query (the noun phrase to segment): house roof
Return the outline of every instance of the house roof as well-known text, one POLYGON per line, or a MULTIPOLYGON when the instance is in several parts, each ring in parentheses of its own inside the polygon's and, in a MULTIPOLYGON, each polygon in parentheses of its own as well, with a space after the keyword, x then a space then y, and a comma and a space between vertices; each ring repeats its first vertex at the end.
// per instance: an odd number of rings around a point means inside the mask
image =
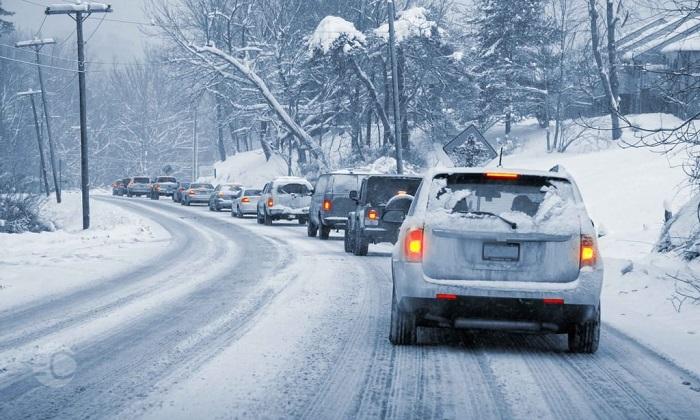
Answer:
POLYGON ((662 53, 666 47, 694 34, 700 31, 700 13, 690 14, 672 18, 660 18, 640 29, 623 38, 618 41, 618 52, 624 61, 630 61, 642 55, 650 53, 662 53))
POLYGON ((669 44, 662 48, 661 53, 668 53, 688 51, 700 51, 700 32, 695 32, 669 44))

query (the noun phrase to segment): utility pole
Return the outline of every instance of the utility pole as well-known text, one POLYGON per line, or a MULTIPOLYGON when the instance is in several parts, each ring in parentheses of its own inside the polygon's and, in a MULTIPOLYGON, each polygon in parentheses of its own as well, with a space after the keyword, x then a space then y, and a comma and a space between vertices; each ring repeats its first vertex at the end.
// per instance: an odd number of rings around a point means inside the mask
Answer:
POLYGON ((29 96, 32 107, 34 118, 39 151, 40 157, 40 167, 44 185, 44 189, 47 197, 50 195, 50 191, 48 182, 48 178, 44 159, 43 140, 42 140, 40 124, 35 104, 34 95, 38 94, 41 92, 31 90, 24 92, 19 93, 16 95, 20 97, 25 96, 29 96))
POLYGON ((194 113, 193 136, 193 145, 192 168, 192 182, 197 182, 198 174, 198 123, 198 100, 195 106, 194 113))
POLYGON ((80 114, 81 139, 80 143, 81 157, 81 184, 82 206, 83 229, 88 229, 90 226, 89 191, 88 141, 87 132, 86 97, 85 62, 84 55, 83 22, 93 13, 109 13, 113 11, 110 5, 99 3, 80 3, 76 4, 60 4, 47 7, 45 11, 45 15, 53 15, 64 14, 69 16, 77 23, 78 74, 79 78, 80 114))
POLYGON ((58 180, 57 173, 53 138, 50 123, 50 117, 44 84, 43 80, 43 76, 40 59, 40 51, 44 45, 51 45, 56 43, 54 39, 50 38, 46 39, 40 39, 36 38, 32 40, 18 42, 14 45, 19 48, 28 47, 34 48, 37 67, 44 114, 47 131, 47 135, 49 148, 49 155, 57 203, 61 203, 61 187, 58 180))
POLYGON ((403 151, 401 131, 400 102, 399 97, 398 66, 395 48, 395 30, 394 25, 396 17, 395 8, 395 4, 393 0, 387 0, 389 36, 389 49, 391 61, 392 71, 393 99, 395 143, 396 150, 397 170, 397 174, 403 174, 403 151))

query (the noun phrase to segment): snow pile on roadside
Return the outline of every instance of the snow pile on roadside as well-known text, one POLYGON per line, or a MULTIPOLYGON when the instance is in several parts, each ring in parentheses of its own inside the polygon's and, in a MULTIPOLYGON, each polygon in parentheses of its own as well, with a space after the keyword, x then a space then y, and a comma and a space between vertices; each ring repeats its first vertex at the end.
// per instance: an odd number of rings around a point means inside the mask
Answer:
POLYGON ((342 44, 343 52, 350 53, 351 51, 363 48, 366 39, 365 35, 356 29, 353 23, 349 22, 342 18, 334 16, 326 16, 319 24, 309 40, 308 44, 311 51, 320 51, 325 54, 332 50, 339 48, 342 44))
POLYGON ((227 157, 227 160, 223 162, 219 161, 214 164, 216 171, 216 179, 206 179, 206 181, 216 184, 237 182, 249 187, 262 188, 264 184, 272 180, 277 177, 287 175, 287 164, 280 155, 274 154, 268 162, 262 150, 252 150, 254 151, 243 152, 227 157))
POLYGON ((3 250, 0 257, 0 310, 4 310, 30 301, 65 292, 90 282, 96 282, 115 274, 131 269, 136 264, 142 264, 167 249, 170 235, 155 222, 111 204, 96 200, 91 200, 91 229, 82 231, 81 201, 79 192, 64 191, 62 205, 48 200, 41 209, 42 217, 52 222, 57 230, 52 232, 12 234, 0 233, 0 242, 3 250))
POLYGON ((673 216, 665 225, 656 248, 661 252, 672 252, 676 251, 681 254, 684 258, 690 260, 700 256, 700 221, 698 218, 698 207, 700 200, 700 196, 697 196, 692 199, 678 211, 673 216))

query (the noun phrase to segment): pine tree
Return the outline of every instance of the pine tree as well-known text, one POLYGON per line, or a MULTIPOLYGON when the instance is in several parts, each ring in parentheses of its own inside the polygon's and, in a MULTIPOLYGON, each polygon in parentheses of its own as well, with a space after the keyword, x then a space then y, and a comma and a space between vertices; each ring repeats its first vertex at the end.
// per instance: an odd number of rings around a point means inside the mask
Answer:
POLYGON ((544 94, 536 76, 539 71, 537 56, 543 46, 553 41, 552 25, 548 24, 544 11, 543 0, 477 0, 478 17, 476 23, 477 32, 475 38, 480 59, 479 72, 482 107, 485 120, 497 116, 504 116, 506 135, 510 133, 513 117, 534 113, 534 104, 539 102, 538 97, 544 94))
POLYGON ((14 24, 1 18, 4 16, 10 16, 14 14, 14 13, 7 10, 2 7, 2 0, 0 0, 0 35, 2 35, 11 31, 14 29, 13 25, 14 24))

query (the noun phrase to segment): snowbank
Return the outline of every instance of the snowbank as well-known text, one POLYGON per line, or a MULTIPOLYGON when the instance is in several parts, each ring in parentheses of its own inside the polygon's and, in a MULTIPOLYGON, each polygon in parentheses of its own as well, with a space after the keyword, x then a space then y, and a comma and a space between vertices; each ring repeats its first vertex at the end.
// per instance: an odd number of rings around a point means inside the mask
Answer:
POLYGON ((282 156, 274 154, 268 162, 262 150, 255 150, 247 152, 242 152, 232 156, 227 157, 227 160, 223 162, 219 161, 214 164, 216 171, 216 179, 209 178, 200 180, 214 183, 215 184, 236 182, 248 187, 262 188, 264 184, 279 176, 286 176, 288 173, 287 164, 282 156))
POLYGON ((170 236, 163 228, 153 221, 124 210, 112 204, 96 200, 91 200, 91 229, 83 232, 82 225, 80 192, 65 190, 62 205, 47 201, 42 208, 42 217, 53 222, 57 230, 53 232, 13 234, 0 233, 0 311, 52 295, 63 293, 91 282, 96 282, 132 268, 136 264, 144 263, 167 249, 170 236))
POLYGON ((366 40, 366 36, 356 29, 353 23, 349 22, 342 18, 334 16, 327 16, 321 21, 309 40, 309 49, 313 51, 320 51, 325 54, 342 46, 344 52, 347 53, 362 48, 366 40))

